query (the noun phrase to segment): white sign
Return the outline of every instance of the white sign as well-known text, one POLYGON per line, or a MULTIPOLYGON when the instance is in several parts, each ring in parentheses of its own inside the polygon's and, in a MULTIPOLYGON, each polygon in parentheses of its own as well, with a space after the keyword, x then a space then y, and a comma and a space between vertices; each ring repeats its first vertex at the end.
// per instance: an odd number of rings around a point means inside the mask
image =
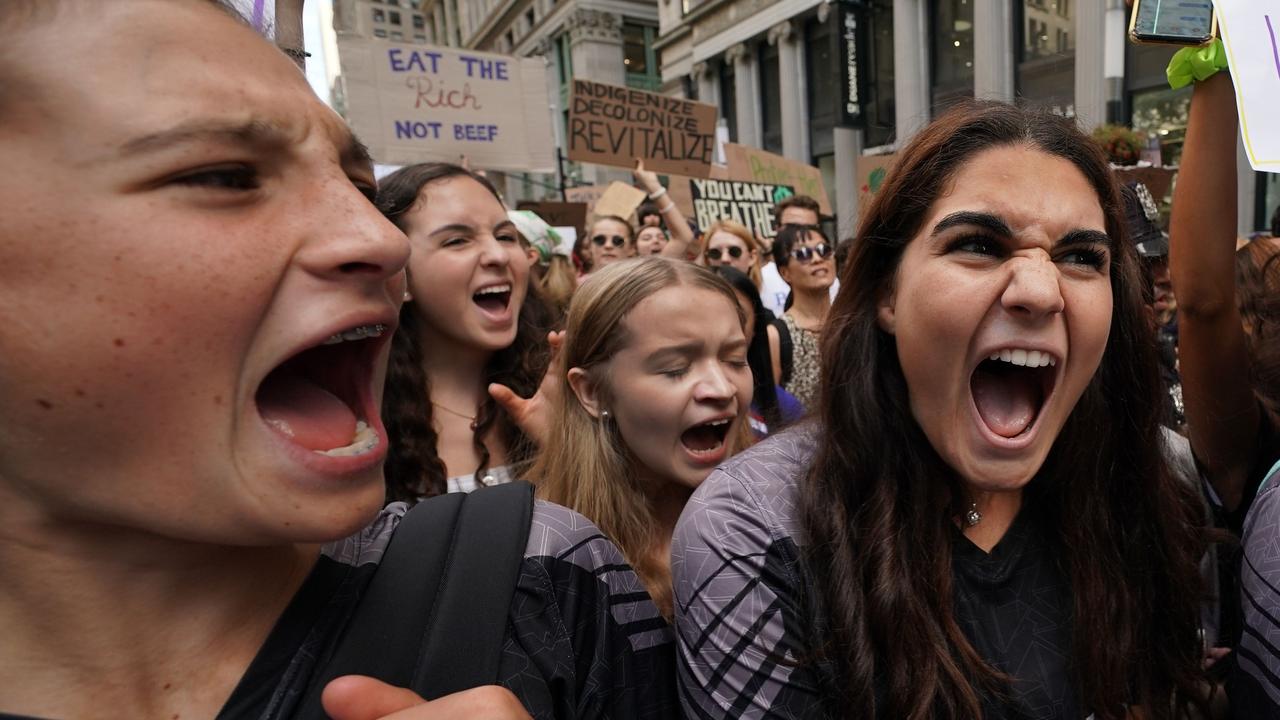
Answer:
POLYGON ((1225 47, 1235 88, 1242 136, 1250 163, 1256 171, 1280 172, 1280 56, 1280 3, 1257 0, 1216 0, 1215 5, 1218 16, 1219 30, 1225 47))
POLYGON ((390 42, 384 40, 340 37, 338 43, 347 119, 379 163, 404 165, 433 161, 458 162, 465 155, 472 167, 508 171, 554 172, 555 163, 543 61, 452 48, 390 42))

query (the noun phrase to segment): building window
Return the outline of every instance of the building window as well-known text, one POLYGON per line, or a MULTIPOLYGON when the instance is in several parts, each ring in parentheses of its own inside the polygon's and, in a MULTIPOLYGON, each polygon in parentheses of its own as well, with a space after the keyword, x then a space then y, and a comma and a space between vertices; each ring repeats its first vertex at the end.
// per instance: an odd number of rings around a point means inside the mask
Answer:
POLYGON ((623 43, 623 62, 628 87, 657 91, 661 88, 661 79, 657 69, 657 64, 653 44, 657 30, 651 26, 624 22, 622 29, 623 43))
POLYGON ((513 30, 508 30, 505 36, 506 47, 508 51, 515 46, 515 42, 513 30))
POLYGON ((1021 21, 1017 23, 1022 38, 1019 44, 1015 77, 1017 94, 1032 106, 1043 107, 1065 116, 1074 116, 1074 76, 1075 54, 1074 39, 1075 21, 1071 9, 1070 0, 1024 0, 1021 4, 1021 21))
POLYGON ((401 16, 399 12, 395 11, 390 11, 389 14, 390 23, 394 25, 401 25, 401 16))
POLYGON ((403 39, 403 33, 399 31, 392 31, 390 34, 390 38, 398 41, 403 39))
POLYGON ((530 8, 525 14, 526 29, 532 29, 535 25, 536 16, 533 8, 530 8))
POLYGON ((735 74, 732 62, 727 61, 722 55, 719 65, 720 113, 727 125, 731 141, 737 142, 740 140, 737 132, 735 74))
POLYGON ((424 44, 428 42, 427 37, 421 34, 415 34, 414 39, 417 42, 424 44))
POLYGON ((972 98, 974 88, 973 5, 972 0, 931 0, 932 69, 931 78, 932 109, 935 116, 949 104, 960 98, 972 98))
POLYGON ((373 32, 374 36, 380 38, 387 38, 387 31, 382 28, 375 28, 373 32))
POLYGON ((413 25, 414 29, 421 30, 425 28, 425 19, 422 15, 418 14, 413 14, 413 25))
POLYGON ((385 21, 385 11, 379 8, 374 8, 372 11, 372 16, 374 21, 380 23, 385 21))
POLYGON ((834 28, 839 13, 832 12, 825 23, 818 23, 815 18, 806 23, 804 37, 805 63, 807 82, 808 127, 810 152, 814 158, 834 153, 834 130, 839 90, 838 56, 834 28))
POLYGON ((865 135, 864 140, 865 147, 876 147, 890 144, 896 128, 896 115, 894 69, 894 49, 893 0, 874 0, 870 6, 870 31, 867 35, 870 46, 866 55, 870 67, 866 69, 865 76, 868 80, 868 96, 864 108, 865 135))
POLYGON ((768 151, 781 154, 783 143, 783 135, 781 117, 781 101, 779 55, 777 45, 763 43, 759 50, 758 62, 760 86, 762 133, 762 148, 768 151))

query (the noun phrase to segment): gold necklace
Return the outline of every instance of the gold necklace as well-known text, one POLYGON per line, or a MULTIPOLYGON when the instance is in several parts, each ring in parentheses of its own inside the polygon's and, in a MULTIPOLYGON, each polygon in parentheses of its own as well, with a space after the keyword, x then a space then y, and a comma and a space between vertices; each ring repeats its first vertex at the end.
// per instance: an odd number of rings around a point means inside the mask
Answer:
POLYGON ((443 410, 448 413, 467 420, 472 424, 472 429, 475 429, 476 416, 472 415, 468 415, 458 411, 454 410, 432 400, 431 404, 435 407, 443 410))

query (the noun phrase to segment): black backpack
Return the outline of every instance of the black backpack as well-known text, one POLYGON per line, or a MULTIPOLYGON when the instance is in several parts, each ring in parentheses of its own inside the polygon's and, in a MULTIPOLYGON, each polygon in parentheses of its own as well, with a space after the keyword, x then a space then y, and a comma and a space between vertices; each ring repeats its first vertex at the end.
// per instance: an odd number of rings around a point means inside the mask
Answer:
POLYGON ((324 718, 320 694, 331 679, 351 673, 370 676, 396 686, 410 688, 427 700, 498 681, 498 667, 507 625, 507 616, 527 544, 532 515, 533 489, 528 483, 518 482, 432 497, 414 506, 402 519, 331 656, 322 660, 295 717, 324 718))

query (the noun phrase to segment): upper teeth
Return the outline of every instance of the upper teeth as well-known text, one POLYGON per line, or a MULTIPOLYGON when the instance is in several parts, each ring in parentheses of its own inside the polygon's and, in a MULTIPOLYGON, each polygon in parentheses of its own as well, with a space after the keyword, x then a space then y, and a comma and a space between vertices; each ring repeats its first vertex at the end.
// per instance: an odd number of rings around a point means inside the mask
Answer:
POLYGON ((727 424, 731 421, 727 418, 703 423, 708 426, 716 427, 727 424))
POLYGON ((1003 349, 990 355, 989 360, 1008 362, 1015 365, 1031 367, 1054 366, 1057 361, 1048 353, 1034 350, 1014 349, 1003 349))
POLYGON ((383 324, 373 324, 360 326, 334 334, 325 340, 323 344, 328 345, 336 344, 341 342, 358 340, 370 337, 379 337, 387 330, 387 326, 383 324))
POLYGON ((511 288, 511 284, 503 284, 505 285, 494 286, 482 289, 476 292, 475 295, 497 294, 510 292, 511 288))

